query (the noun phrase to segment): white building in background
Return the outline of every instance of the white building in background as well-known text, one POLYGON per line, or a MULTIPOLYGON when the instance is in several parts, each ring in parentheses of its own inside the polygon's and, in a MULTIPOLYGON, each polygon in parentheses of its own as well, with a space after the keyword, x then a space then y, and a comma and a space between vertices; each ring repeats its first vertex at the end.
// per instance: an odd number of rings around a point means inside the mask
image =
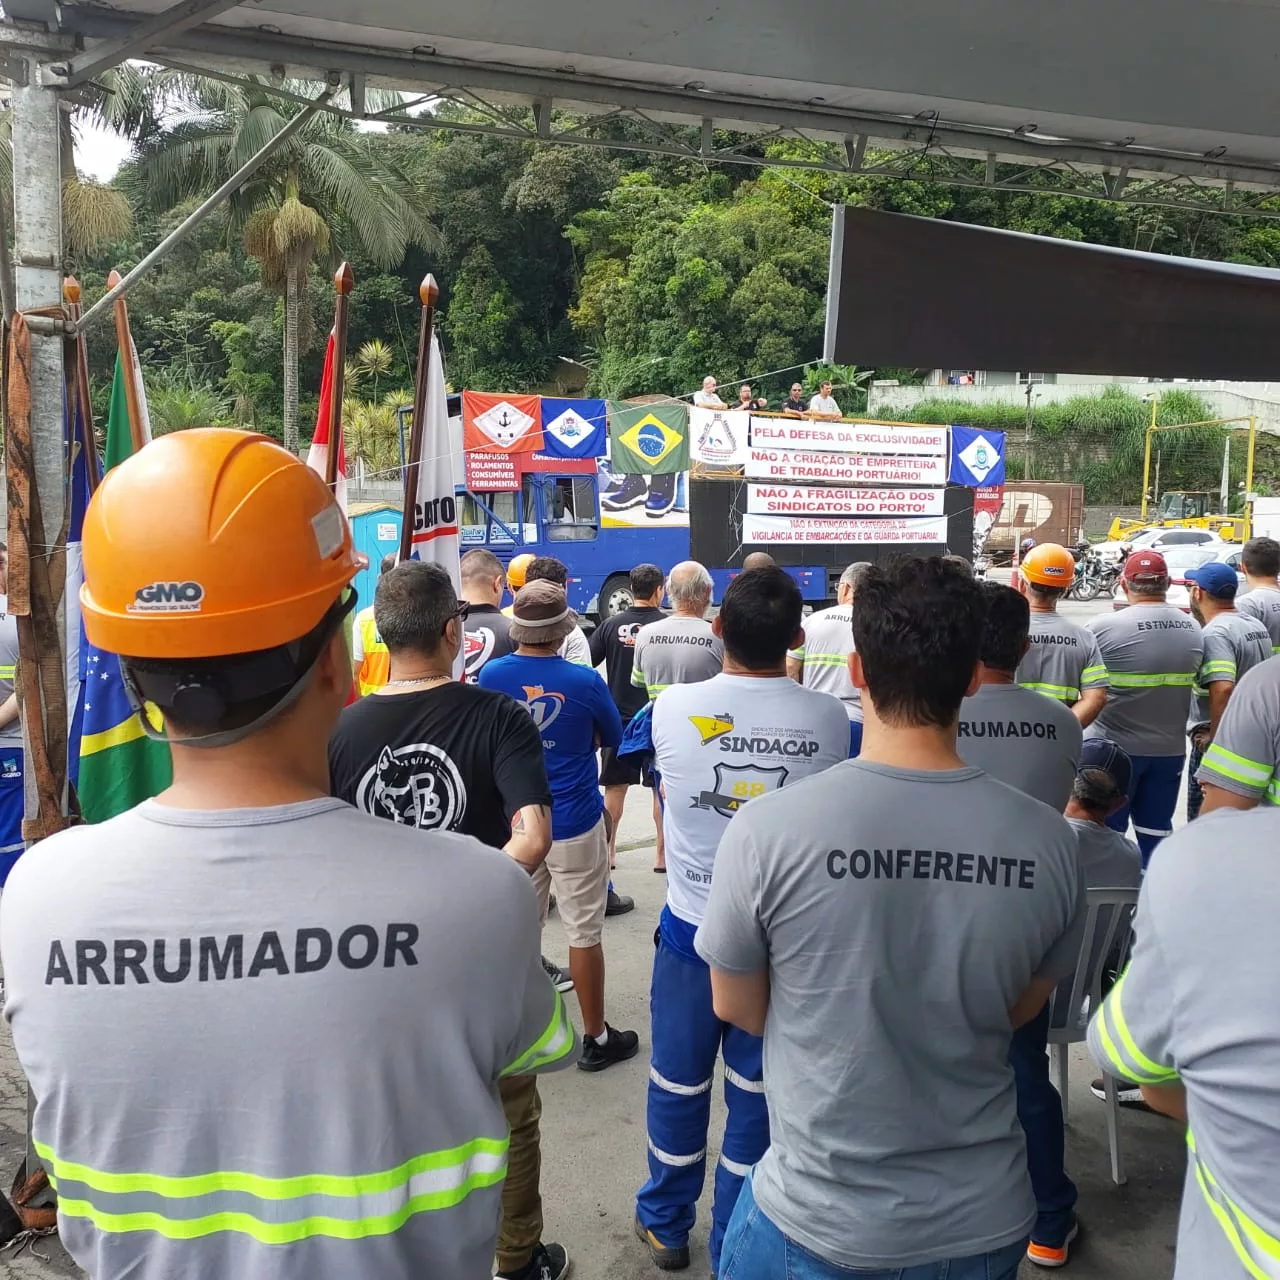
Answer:
POLYGON ((1021 372, 962 369, 934 369, 929 372, 923 385, 901 385, 894 381, 874 381, 868 389, 868 417, 885 419, 912 410, 922 402, 943 399, 956 401, 958 418, 961 405, 1009 404, 1025 407, 1029 391, 1033 405, 1058 402, 1082 395, 1100 395, 1108 387, 1118 385, 1140 397, 1179 389, 1200 395, 1215 418, 1245 418, 1255 415, 1260 429, 1280 434, 1280 382, 1252 382, 1161 380, 1122 375, 1103 378, 1098 375, 1025 371, 1021 372))

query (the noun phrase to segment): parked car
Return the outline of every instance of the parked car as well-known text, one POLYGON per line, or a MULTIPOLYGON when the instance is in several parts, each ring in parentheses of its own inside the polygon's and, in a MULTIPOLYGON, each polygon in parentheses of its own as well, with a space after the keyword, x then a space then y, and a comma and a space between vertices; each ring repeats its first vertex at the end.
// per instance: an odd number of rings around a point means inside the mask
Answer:
MULTIPOLYGON (((1210 561, 1219 561, 1227 564, 1236 571, 1239 591, 1245 590, 1245 578, 1241 568, 1242 544, 1216 541, 1212 543, 1193 546, 1158 547, 1169 568, 1171 583, 1166 599, 1171 604, 1186 612, 1190 612, 1190 588, 1185 576, 1187 571, 1210 561)), ((1113 609, 1118 610, 1127 607, 1123 582, 1117 582, 1113 592, 1113 609)))
POLYGON ((1124 548, 1159 550, 1162 554, 1174 547, 1187 546, 1206 546, 1223 543, 1218 534, 1210 530, 1177 528, 1162 529, 1148 529, 1125 541, 1106 541, 1093 544, 1091 551, 1105 559, 1118 561, 1124 557, 1124 548))

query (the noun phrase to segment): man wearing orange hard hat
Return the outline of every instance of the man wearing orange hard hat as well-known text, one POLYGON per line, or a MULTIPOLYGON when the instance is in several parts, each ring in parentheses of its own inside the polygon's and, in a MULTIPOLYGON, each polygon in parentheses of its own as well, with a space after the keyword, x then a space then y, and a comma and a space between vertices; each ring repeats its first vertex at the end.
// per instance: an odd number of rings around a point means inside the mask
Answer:
POLYGON ((506 617, 512 617, 514 608, 514 596, 525 584, 529 568, 536 558, 532 553, 522 553, 512 558, 507 567, 506 578, 508 588, 513 598, 513 602, 501 610, 506 617))
POLYGON ((327 742, 350 689, 351 661, 343 625, 355 602, 350 583, 362 565, 343 515, 321 477, 265 437, 228 430, 190 430, 161 437, 109 472, 90 503, 84 523, 83 625, 92 644, 118 654, 141 731, 171 743, 173 786, 102 825, 76 827, 39 843, 14 870, 0 905, 0 935, 13 1040, 35 1097, 34 1145, 59 1191, 59 1233, 75 1261, 97 1280, 196 1280, 489 1274, 509 1140, 497 1080, 571 1064, 579 1041, 539 962, 537 909, 528 876, 508 857, 475 841, 378 821, 329 796, 327 742))
POLYGON ((1031 548, 1020 562, 1020 587, 1030 606, 1029 648, 1017 668, 1016 682, 1069 705, 1083 727, 1092 724, 1107 702, 1109 681, 1096 636, 1090 631, 1057 615, 1057 605, 1075 580, 1076 562, 1070 550, 1058 544, 1042 543, 1031 548))

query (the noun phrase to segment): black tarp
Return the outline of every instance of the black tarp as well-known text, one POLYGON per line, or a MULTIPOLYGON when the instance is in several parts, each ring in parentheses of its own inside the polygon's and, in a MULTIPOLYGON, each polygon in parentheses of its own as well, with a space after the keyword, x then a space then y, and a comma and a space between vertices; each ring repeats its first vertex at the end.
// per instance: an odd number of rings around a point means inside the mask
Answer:
POLYGON ((1267 380, 1280 376, 1280 271, 1109 248, 937 220, 840 207, 834 218, 825 357, 844 364, 1134 375, 1167 378, 1267 380))

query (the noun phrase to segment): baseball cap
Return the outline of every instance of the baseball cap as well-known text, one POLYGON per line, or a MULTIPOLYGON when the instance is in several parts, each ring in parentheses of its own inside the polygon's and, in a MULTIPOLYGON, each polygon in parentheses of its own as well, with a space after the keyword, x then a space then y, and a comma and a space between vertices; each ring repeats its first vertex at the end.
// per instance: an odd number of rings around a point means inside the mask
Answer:
POLYGON ((509 631, 511 639, 518 643, 541 645, 561 642, 576 625, 567 603, 565 588, 549 580, 541 579, 528 583, 516 592, 509 631))
POLYGON ((1163 556, 1157 551, 1144 549, 1133 552, 1127 558, 1122 575, 1125 580, 1137 584, 1146 584, 1151 585, 1169 582, 1169 573, 1167 564, 1163 556))
MULTIPOLYGON (((1090 791, 1097 791, 1096 776, 1102 773, 1113 786, 1113 796, 1127 795, 1132 777, 1132 767, 1130 758, 1124 750, 1106 738, 1097 737, 1084 740, 1077 768, 1077 779, 1084 781, 1090 791)), ((1097 796, 1101 801, 1107 797, 1097 796)))
POLYGON ((1219 599, 1234 599, 1238 588, 1238 580, 1236 572, 1227 564, 1217 561, 1211 561, 1194 568, 1187 570, 1184 575, 1187 582, 1195 584, 1212 596, 1219 599))

